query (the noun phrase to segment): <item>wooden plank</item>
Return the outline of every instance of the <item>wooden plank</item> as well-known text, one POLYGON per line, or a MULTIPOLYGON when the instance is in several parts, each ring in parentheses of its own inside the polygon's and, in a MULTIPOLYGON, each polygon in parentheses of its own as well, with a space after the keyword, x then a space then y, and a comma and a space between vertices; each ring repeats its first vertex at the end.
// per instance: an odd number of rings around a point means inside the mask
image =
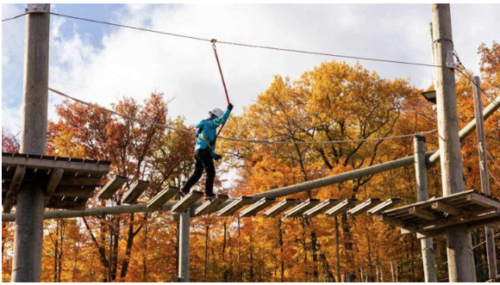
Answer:
POLYGON ((14 173, 13 178, 10 184, 9 189, 7 192, 5 200, 3 202, 3 212, 6 213, 10 213, 11 210, 15 202, 16 194, 20 187, 25 175, 26 171, 26 166, 24 165, 17 165, 14 173))
POLYGON ((55 190, 54 195, 58 194, 57 195, 61 196, 66 195, 74 197, 81 196, 91 195, 93 198, 96 187, 83 186, 79 187, 64 187, 58 186, 55 190))
POLYGON ((73 176, 69 176, 63 175, 63 176, 58 185, 61 187, 80 187, 78 186, 100 187, 102 182, 102 178, 91 178, 87 177, 79 178, 81 177, 75 178, 73 176))
POLYGON ((73 200, 75 199, 68 199, 63 201, 59 200, 51 199, 48 204, 47 207, 49 208, 53 208, 69 210, 85 210, 86 206, 87 199, 83 199, 75 201, 73 200))
POLYGON ((45 205, 46 207, 48 203, 55 190, 59 183, 62 178, 64 171, 63 169, 57 168, 58 169, 54 169, 50 175, 49 181, 48 181, 46 190, 45 191, 45 205))
POLYGON ((426 201, 423 201, 411 204, 388 210, 384 212, 384 215, 391 215, 400 212, 407 212, 409 208, 413 207, 414 206, 427 207, 431 207, 431 204, 437 201, 447 203, 451 200, 464 199, 469 194, 474 193, 474 190, 468 190, 466 191, 457 193, 447 196, 445 196, 437 198, 432 198, 426 201))
POLYGON ((500 202, 481 195, 476 193, 472 193, 466 196, 467 201, 469 201, 478 205, 480 205, 487 208, 493 208, 500 209, 500 202))
POLYGON ((61 200, 62 197, 65 197, 69 199, 79 198, 84 199, 89 199, 94 197, 94 195, 93 191, 87 191, 89 190, 85 191, 76 191, 72 193, 65 193, 63 194, 59 193, 55 193, 51 196, 52 198, 51 199, 61 200))
POLYGON ((218 194, 213 200, 205 202, 202 205, 195 209, 194 216, 197 216, 209 214, 213 212, 217 211, 218 207, 229 199, 229 195, 218 194))
POLYGON ((116 192, 122 188, 123 184, 125 184, 127 180, 127 178, 123 176, 115 176, 114 178, 109 181, 108 182, 97 195, 97 198, 102 199, 110 199, 116 192))
POLYGON ((179 188, 174 186, 168 186, 167 188, 163 190, 150 200, 147 205, 146 208, 152 210, 160 209, 165 203, 171 199, 176 195, 179 193, 179 188))
POLYGON ((301 216, 304 212, 314 207, 320 203, 319 199, 308 199, 291 209, 286 212, 282 215, 286 218, 289 218, 301 216))
POLYGON ((376 198, 372 198, 374 199, 369 199, 360 204, 348 211, 347 210, 347 215, 350 216, 352 216, 366 212, 377 205, 381 202, 380 199, 376 198))
POLYGON ((94 173, 107 174, 110 170, 110 163, 106 161, 87 161, 79 159, 75 159, 58 157, 57 158, 44 156, 38 156, 14 155, 16 156, 2 154, 2 166, 11 166, 24 165, 28 168, 48 169, 59 168, 63 169, 66 171, 74 171, 82 173, 94 173))
POLYGON ((282 212, 295 205, 299 203, 299 199, 289 199, 289 198, 281 201, 277 204, 265 212, 264 212, 263 216, 267 218, 268 217, 275 217, 282 213, 282 212))
POLYGON ((482 210, 466 215, 446 218, 413 226, 411 226, 411 230, 412 229, 419 232, 431 231, 461 224, 478 221, 492 217, 498 216, 500 212, 500 209, 485 209, 487 210, 482 210))
POLYGON ((184 212, 191 206, 196 202, 203 196, 203 192, 199 191, 191 191, 190 193, 185 196, 185 197, 172 207, 172 212, 176 212, 180 213, 184 212))
POLYGON ((122 203, 127 204, 135 204, 144 191, 149 187, 149 181, 139 180, 132 184, 129 191, 127 191, 122 199, 122 203))
POLYGON ((310 217, 308 218, 314 217, 320 214, 325 212, 333 207, 339 203, 340 202, 336 199, 326 199, 326 200, 322 202, 316 206, 306 211, 301 215, 304 217, 310 217))
POLYGON ((467 223, 467 228, 470 230, 481 227, 487 226, 491 228, 495 228, 498 229, 500 228, 500 215, 490 214, 489 217, 483 218, 482 220, 474 221, 467 223))
POLYGON ((348 208, 349 207, 357 201, 356 199, 345 199, 329 210, 325 212, 325 216, 329 217, 331 216, 335 216, 341 213, 346 211, 348 208))
POLYGON ((440 218, 439 216, 432 212, 415 206, 415 207, 410 208, 408 212, 411 215, 424 219, 434 221, 432 220, 436 220, 440 218))
POLYGON ((408 225, 400 220, 389 217, 385 215, 379 215, 377 217, 379 221, 390 225, 396 227, 406 228, 407 226, 408 225))
POLYGON ((243 196, 238 199, 237 199, 230 204, 225 207, 218 212, 218 216, 230 216, 234 214, 235 212, 241 208, 254 202, 254 201, 251 197, 247 196, 243 196))
POLYGON ((451 206, 443 202, 441 202, 437 201, 437 202, 432 203, 431 208, 436 211, 437 211, 454 216, 459 216, 465 214, 465 212, 453 206, 451 206))
POLYGON ((240 217, 248 217, 255 216, 258 212, 267 207, 275 202, 275 198, 262 198, 262 199, 252 205, 240 213, 240 217))
POLYGON ((401 199, 394 198, 390 198, 380 204, 367 211, 367 215, 372 215, 379 214, 384 211, 392 207, 393 207, 402 201, 401 199))

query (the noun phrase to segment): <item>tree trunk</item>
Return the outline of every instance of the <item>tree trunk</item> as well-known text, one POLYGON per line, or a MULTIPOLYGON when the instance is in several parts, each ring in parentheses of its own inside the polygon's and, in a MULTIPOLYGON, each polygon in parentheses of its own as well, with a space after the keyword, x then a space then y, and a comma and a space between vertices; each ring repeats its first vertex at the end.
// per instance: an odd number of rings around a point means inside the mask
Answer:
POLYGON ((209 229, 209 225, 208 221, 206 221, 205 230, 206 231, 205 236, 205 254, 204 271, 204 282, 207 282, 207 276, 208 258, 208 241, 209 229))

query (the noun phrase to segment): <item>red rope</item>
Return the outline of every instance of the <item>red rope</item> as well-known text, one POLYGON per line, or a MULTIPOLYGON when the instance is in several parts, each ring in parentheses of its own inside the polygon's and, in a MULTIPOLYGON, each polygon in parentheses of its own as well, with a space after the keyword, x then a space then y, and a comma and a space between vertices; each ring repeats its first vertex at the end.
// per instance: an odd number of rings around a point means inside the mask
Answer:
POLYGON ((225 92, 226 98, 229 105, 230 101, 228 94, 227 88, 225 82, 225 81, 220 63, 217 52, 216 45, 216 40, 214 39, 212 39, 212 45, 214 52, 215 56, 218 66, 222 81, 222 82, 225 92))
MULTIPOLYGON (((215 56, 219 70, 221 77, 222 82, 224 89, 228 105, 229 103, 230 105, 230 101, 226 85, 220 62, 218 57, 216 45, 216 39, 212 39, 211 41, 212 43, 212 47, 214 51, 215 56)), ((224 123, 219 130, 217 134, 217 136, 220 134, 225 125, 225 123, 224 123)))

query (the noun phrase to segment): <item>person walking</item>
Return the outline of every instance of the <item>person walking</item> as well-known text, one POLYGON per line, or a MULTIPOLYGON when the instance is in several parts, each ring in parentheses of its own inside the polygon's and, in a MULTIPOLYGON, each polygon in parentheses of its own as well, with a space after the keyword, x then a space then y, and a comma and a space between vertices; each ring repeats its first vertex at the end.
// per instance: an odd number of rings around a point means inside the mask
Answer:
POLYGON ((205 189, 205 200, 211 200, 216 196, 213 192, 213 185, 216 174, 214 164, 214 160, 218 160, 223 157, 215 152, 217 135, 217 129, 221 126, 225 124, 233 108, 233 106, 230 102, 225 112, 218 108, 215 108, 209 112, 210 117, 198 123, 195 127, 198 135, 195 150, 195 168, 194 172, 182 187, 180 192, 183 197, 190 192, 191 187, 198 182, 201 177, 204 169, 207 175, 205 189))

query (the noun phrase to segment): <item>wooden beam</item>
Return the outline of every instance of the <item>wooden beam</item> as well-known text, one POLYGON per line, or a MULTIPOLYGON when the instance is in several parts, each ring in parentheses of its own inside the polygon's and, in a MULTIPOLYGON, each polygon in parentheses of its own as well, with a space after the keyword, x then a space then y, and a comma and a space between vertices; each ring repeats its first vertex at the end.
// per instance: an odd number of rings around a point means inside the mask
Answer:
POLYGON ((133 184, 128 192, 126 192, 122 200, 122 203, 127 204, 135 204, 144 191, 149 187, 149 181, 139 180, 133 184))
POLYGON ((51 197, 55 191, 58 185, 62 178, 64 171, 63 169, 57 168, 58 169, 54 169, 50 175, 50 176, 45 193, 45 205, 46 207, 51 197))
POLYGON ((476 204, 479 205, 489 208, 493 208, 500 209, 500 202, 497 201, 486 197, 476 193, 471 193, 466 196, 466 200, 476 204))
POLYGON ((127 180, 127 178, 123 176, 116 176, 108 182, 97 195, 97 198, 102 199, 110 199, 116 192, 122 188, 123 184, 125 184, 127 180))
POLYGON ((432 203, 431 207, 433 210, 448 214, 452 216, 459 216, 465 214, 464 211, 461 210, 455 207, 449 205, 443 202, 441 202, 437 201, 437 202, 432 203))
POLYGON ((227 195, 220 194, 216 195, 215 199, 206 202, 197 208, 195 210, 194 216, 197 216, 209 214, 213 212, 217 211, 218 207, 229 199, 228 195, 227 195))
POLYGON ((357 201, 356 199, 346 199, 344 200, 326 212, 325 211, 325 216, 329 217, 331 216, 335 216, 346 211, 348 208, 349 207, 357 201))
POLYGON ((281 201, 277 204, 265 212, 264 212, 263 216, 267 218, 270 217, 275 217, 279 215, 284 211, 291 207, 291 206, 295 205, 299 203, 299 199, 292 199, 288 198, 281 201))
POLYGON ((367 215, 374 215, 379 214, 384 211, 398 204, 403 200, 395 198, 394 198, 390 198, 380 204, 367 211, 367 215))
POLYGON ((275 202, 275 198, 262 198, 262 199, 252 205, 240 213, 240 217, 248 217, 255 216, 258 212, 267 207, 275 202))
POLYGON ((24 165, 17 165, 15 170, 14 175, 10 184, 9 190, 8 190, 4 201, 3 202, 3 212, 6 213, 10 213, 11 210, 14 204, 16 195, 21 185, 25 175, 26 171, 26 166, 24 165))
POLYGON ((408 212, 409 214, 420 218, 433 221, 434 220, 436 220, 440 218, 439 216, 432 212, 424 209, 422 209, 416 206, 412 207, 411 207, 408 212))
POLYGON ((352 216, 363 213, 374 207, 380 203, 381 202, 380 199, 376 198, 372 198, 374 199, 369 199, 360 204, 348 211, 347 210, 347 215, 350 216, 352 216))
POLYGON ((179 188, 178 188, 174 186, 168 186, 168 187, 159 193, 149 201, 146 207, 148 209, 154 210, 159 209, 168 201, 173 198, 173 197, 179 193, 179 188))
POLYGON ((286 212, 282 215, 286 218, 289 218, 301 216, 304 212, 314 207, 320 203, 319 199, 308 199, 291 209, 286 212))
POLYGON ((395 227, 399 227, 404 228, 411 231, 411 230, 406 228, 407 226, 407 224, 397 219, 392 218, 385 215, 380 215, 378 216, 377 216, 379 221, 390 225, 395 227))
POLYGON ((203 194, 203 192, 199 191, 191 191, 190 193, 185 196, 185 197, 172 207, 172 212, 176 212, 181 213, 185 212, 187 209, 200 199, 202 198, 203 194))
POLYGON ((430 231, 445 228, 451 227, 457 225, 473 222, 492 217, 498 216, 500 212, 500 209, 485 209, 471 213, 466 214, 462 216, 451 217, 438 220, 414 226, 411 226, 411 229, 420 232, 430 231))
POLYGON ((235 212, 241 208, 254 202, 254 201, 251 197, 247 196, 243 196, 238 199, 237 199, 222 209, 218 212, 218 216, 230 216, 234 214, 235 212))
POLYGON ((310 217, 308 218, 314 217, 320 214, 325 212, 333 207, 339 203, 340 202, 336 199, 326 199, 326 200, 322 202, 316 206, 308 210, 303 213, 303 217, 310 217))

